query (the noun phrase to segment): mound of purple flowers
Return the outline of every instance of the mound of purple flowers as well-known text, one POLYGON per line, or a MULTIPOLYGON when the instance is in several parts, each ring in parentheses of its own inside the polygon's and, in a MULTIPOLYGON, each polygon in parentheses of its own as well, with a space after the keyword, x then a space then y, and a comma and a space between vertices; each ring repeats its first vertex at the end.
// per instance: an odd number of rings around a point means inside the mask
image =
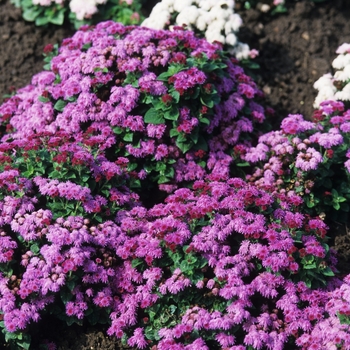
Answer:
POLYGON ((256 146, 244 149, 239 158, 257 167, 253 172, 247 174, 247 180, 266 190, 302 195, 305 201, 305 210, 313 215, 326 214, 332 220, 346 221, 350 209, 349 204, 350 195, 349 186, 350 163, 349 159, 350 155, 349 147, 350 117, 349 110, 344 110, 344 104, 339 101, 326 101, 321 103, 320 108, 314 112, 312 121, 305 120, 302 115, 290 115, 282 121, 280 130, 272 131, 260 136, 256 146))
POLYGON ((33 78, 32 83, 0 107, 1 122, 7 125, 8 136, 3 139, 26 137, 30 134, 44 131, 55 135, 59 130, 75 135, 93 127, 96 138, 108 139, 104 152, 112 162, 124 162, 127 157, 131 188, 145 189, 157 182, 163 190, 175 189, 178 183, 194 181, 203 177, 207 167, 223 176, 228 176, 225 166, 231 159, 222 152, 242 141, 254 130, 254 125, 260 125, 265 119, 265 110, 257 101, 262 95, 253 81, 234 60, 226 57, 220 49, 220 44, 214 45, 195 37, 193 33, 179 28, 174 31, 158 31, 140 27, 125 27, 119 23, 103 22, 92 28, 84 27, 71 38, 64 41, 58 52, 46 52, 50 61, 48 71, 40 73, 33 78))

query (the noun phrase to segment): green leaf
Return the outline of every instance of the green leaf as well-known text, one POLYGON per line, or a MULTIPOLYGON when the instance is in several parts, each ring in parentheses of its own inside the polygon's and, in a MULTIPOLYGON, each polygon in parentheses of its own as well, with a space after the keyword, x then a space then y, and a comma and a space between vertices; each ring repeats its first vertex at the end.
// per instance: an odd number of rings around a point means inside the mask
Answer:
POLYGON ((82 50, 87 50, 92 46, 91 42, 89 43, 87 43, 82 46, 82 50))
POLYGON ((167 81, 168 79, 171 75, 169 72, 164 72, 160 74, 157 78, 157 80, 163 81, 167 81))
POLYGON ((165 112, 164 117, 165 119, 172 120, 178 120, 179 114, 179 110, 177 106, 176 105, 172 105, 171 109, 165 112))
POLYGON ((165 119, 160 115, 160 113, 153 108, 150 108, 146 113, 144 117, 144 122, 148 124, 161 124, 165 123, 165 119))
POLYGON ((180 142, 176 141, 176 144, 179 149, 184 153, 185 153, 192 148, 193 144, 192 142, 180 142))
POLYGON ((177 130, 176 128, 172 128, 174 129, 170 129, 169 133, 170 137, 174 137, 179 135, 180 134, 177 130))
POLYGON ((28 21, 32 22, 35 21, 35 20, 39 14, 40 14, 41 10, 38 10, 34 8, 28 8, 30 9, 26 9, 23 11, 23 15, 22 15, 25 20, 28 21))
POLYGON ((49 178, 58 179, 56 178, 61 178, 62 174, 58 171, 55 170, 50 173, 49 174, 49 178))
POLYGON ((143 264, 143 260, 138 258, 134 259, 132 261, 132 267, 134 268, 142 264, 143 264))
POLYGON ((141 183, 139 179, 137 179, 131 178, 130 181, 130 188, 137 189, 137 188, 141 188, 141 183))
POLYGON ((337 315, 341 324, 345 324, 350 325, 350 317, 343 314, 341 314, 338 312, 337 311, 337 315))
POLYGON ((122 133, 124 130, 123 128, 119 127, 115 127, 112 129, 114 133, 118 135, 122 133))
POLYGON ((327 266, 327 267, 321 270, 322 274, 326 276, 332 277, 335 276, 334 272, 332 271, 330 267, 327 266))
POLYGON ((164 172, 166 169, 166 164, 162 162, 158 162, 157 161, 155 170, 159 172, 164 172))
POLYGON ((337 201, 336 203, 333 203, 333 207, 335 210, 339 210, 340 209, 340 205, 337 201))
POLYGON ((40 251, 39 244, 37 243, 35 243, 31 245, 30 249, 34 254, 38 254, 40 251))
POLYGON ((171 179, 165 176, 160 176, 157 182, 158 184, 162 184, 170 182, 171 179))
POLYGON ((54 108, 54 109, 60 112, 62 112, 64 108, 67 104, 67 102, 61 99, 60 99, 55 103, 54 108))
POLYGON ((18 341, 17 339, 16 344, 23 349, 28 350, 29 350, 31 341, 31 339, 30 335, 26 334, 25 334, 21 332, 22 336, 22 340, 20 341, 18 341))
POLYGON ((50 20, 51 23, 57 25, 62 25, 64 21, 64 16, 66 9, 67 8, 61 8, 57 13, 56 11, 55 16, 51 17, 50 20))
POLYGON ((317 263, 310 263, 312 264, 307 264, 303 265, 303 268, 306 269, 315 269, 317 267, 316 264, 317 263))
POLYGON ((210 125, 210 120, 207 118, 201 118, 199 119, 200 123, 207 125, 210 125))
POLYGON ((43 96, 39 96, 38 100, 41 102, 45 103, 49 101, 49 98, 47 98, 43 96))
POLYGON ((40 16, 35 19, 35 25, 38 26, 42 26, 48 24, 50 20, 48 17, 44 16, 40 16))
POLYGON ((128 142, 132 142, 133 140, 133 138, 134 134, 130 132, 131 133, 126 133, 123 138, 124 141, 128 142))
POLYGON ((137 163, 128 163, 127 168, 128 172, 130 172, 136 169, 138 165, 137 163))
POLYGON ((178 103, 180 99, 180 93, 176 90, 172 91, 170 94, 173 98, 176 103, 178 103))
POLYGON ((80 178, 83 182, 87 182, 90 178, 90 175, 86 174, 84 174, 80 176, 80 178))
POLYGON ((241 167, 245 167, 250 166, 250 163, 246 162, 241 162, 243 163, 237 163, 236 166, 241 167))
POLYGON ((170 166, 169 168, 168 166, 165 172, 165 176, 167 177, 174 178, 174 172, 175 174, 174 168, 170 166))
POLYGON ((206 95, 202 97, 201 96, 200 100, 202 104, 210 108, 213 108, 214 107, 214 103, 212 99, 211 100, 211 96, 206 95))

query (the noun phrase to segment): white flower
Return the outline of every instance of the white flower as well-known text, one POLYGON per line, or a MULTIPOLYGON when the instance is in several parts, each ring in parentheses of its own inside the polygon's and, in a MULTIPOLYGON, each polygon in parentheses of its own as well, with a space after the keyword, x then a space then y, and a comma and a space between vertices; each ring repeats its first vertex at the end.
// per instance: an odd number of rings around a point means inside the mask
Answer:
POLYGON ((96 3, 94 0, 72 0, 69 5, 70 6, 70 10, 75 14, 77 19, 79 20, 83 20, 85 18, 89 18, 94 14, 97 12, 97 8, 96 3))
POLYGON ((343 91, 339 91, 335 93, 334 98, 337 100, 345 101, 349 101, 350 99, 350 91, 346 91, 342 90, 343 91))
POLYGON ((175 2, 175 0, 162 0, 162 2, 164 5, 165 6, 169 8, 169 7, 173 7, 175 2))
POLYGON ((246 59, 248 58, 250 53, 250 49, 248 45, 248 44, 243 43, 239 42, 233 49, 232 51, 235 55, 238 60, 246 59))
POLYGON ((205 36, 208 41, 211 42, 217 41, 223 43, 225 42, 225 37, 221 34, 222 24, 220 20, 216 20, 214 21, 208 25, 207 30, 205 33, 205 36))
POLYGON ((315 99, 314 104, 313 103, 314 108, 319 108, 321 102, 328 100, 335 100, 335 96, 334 96, 336 89, 329 86, 327 86, 319 90, 319 92, 315 99))
POLYGON ((343 81, 344 82, 350 79, 350 65, 348 65, 342 70, 336 71, 334 75, 335 80, 343 81))
POLYGON ((324 87, 327 86, 327 87, 332 86, 336 92, 336 89, 333 84, 334 79, 332 75, 330 73, 326 73, 328 74, 325 74, 316 81, 313 86, 315 89, 320 90, 324 87))
POLYGON ((159 2, 154 6, 152 10, 149 18, 150 18, 154 19, 158 17, 155 15, 157 15, 166 11, 170 13, 170 10, 168 6, 163 3, 165 2, 159 2))
MULTIPOLYGON (((235 34, 242 24, 242 20, 239 15, 234 13, 234 0, 162 0, 154 7, 149 17, 141 25, 156 29, 162 29, 171 28, 175 25, 185 25, 188 29, 197 30, 210 42, 218 41, 223 44, 227 44, 229 52, 233 52, 234 47, 239 44, 235 34), (173 12, 179 13, 174 22, 170 23, 173 12)), ((248 58, 250 51, 248 44, 241 44, 236 51, 240 57, 248 58)))
POLYGON ((226 43, 231 46, 235 46, 237 42, 237 38, 235 34, 233 33, 231 33, 227 35, 226 38, 226 43))
POLYGON ((173 6, 174 10, 175 11, 179 13, 185 10, 192 5, 193 1, 194 0, 181 0, 179 1, 175 1, 173 6))
POLYGON ((206 31, 205 30, 207 26, 211 21, 211 18, 208 12, 204 11, 200 9, 199 12, 200 13, 195 24, 198 30, 202 31, 206 31))
POLYGON ((190 25, 195 23, 197 18, 199 15, 199 11, 197 7, 193 5, 186 9, 186 11, 182 11, 181 14, 180 12, 176 19, 176 23, 181 26, 181 25, 185 25, 183 24, 190 26, 190 25))
POLYGON ((219 6, 215 6, 209 11, 211 15, 215 18, 220 19, 218 18, 223 18, 228 17, 226 16, 230 14, 230 10, 227 10, 223 9, 219 6))
POLYGON ((216 4, 214 3, 213 5, 210 0, 203 0, 201 1, 197 0, 197 4, 201 7, 200 8, 207 12, 216 4))
POLYGON ((242 21, 241 17, 237 14, 231 14, 228 19, 227 23, 225 25, 225 33, 226 35, 232 32, 237 32, 241 26, 242 25, 242 21))
POLYGON ((170 14, 167 10, 163 10, 157 13, 157 19, 153 17, 146 18, 142 23, 142 26, 151 28, 159 30, 163 29, 166 27, 170 20, 171 15, 170 14))
POLYGON ((48 6, 52 5, 51 4, 51 0, 34 0, 31 2, 35 5, 48 6))
POLYGON ((342 54, 338 56, 333 60, 332 66, 336 69, 342 69, 348 65, 350 64, 350 54, 346 54, 344 55, 342 54))
POLYGON ((343 43, 336 51, 337 54, 342 54, 349 53, 350 51, 350 44, 346 43, 343 43))

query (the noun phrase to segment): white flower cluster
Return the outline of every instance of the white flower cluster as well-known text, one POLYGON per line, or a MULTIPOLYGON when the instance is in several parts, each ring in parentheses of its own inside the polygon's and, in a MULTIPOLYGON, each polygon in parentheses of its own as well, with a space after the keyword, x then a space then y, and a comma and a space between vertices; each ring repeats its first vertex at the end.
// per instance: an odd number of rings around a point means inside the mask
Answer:
POLYGON ((268 4, 259 2, 257 5, 257 8, 262 12, 268 12, 270 11, 272 6, 284 5, 285 4, 285 0, 274 0, 272 5, 270 5, 268 4))
POLYGON ((314 103, 314 107, 317 108, 320 106, 320 103, 326 100, 333 100, 350 101, 350 44, 344 43, 338 48, 336 52, 338 55, 333 61, 332 65, 335 70, 334 76, 330 73, 324 75, 320 78, 314 83, 314 88, 318 90, 318 94, 316 98, 314 103))
MULTIPOLYGON (((235 55, 237 59, 249 58, 251 51, 248 45, 243 43, 239 42, 235 34, 242 24, 242 20, 240 16, 234 12, 234 0, 163 0, 154 6, 150 15, 141 25, 155 29, 171 29, 174 24, 180 26, 185 25, 187 29, 199 32, 210 42, 216 41, 227 45, 230 53, 235 55)), ((253 55, 256 55, 256 50, 254 50, 253 55)))
POLYGON ((45 6, 49 6, 54 3, 58 4, 62 4, 64 0, 32 0, 32 3, 35 5, 45 6))
POLYGON ((91 18, 92 15, 98 12, 97 5, 104 4, 108 1, 106 0, 71 0, 69 5, 70 9, 73 13, 75 13, 76 17, 78 20, 82 20, 85 18, 91 18))
MULTIPOLYGON (((85 18, 89 18, 93 15, 98 12, 97 6, 101 4, 105 4, 108 0, 71 0, 69 4, 70 10, 75 14, 77 19, 79 20, 83 20, 85 18)), ((34 5, 49 6, 54 3, 58 4, 62 4, 64 0, 32 0, 32 1, 34 5)))

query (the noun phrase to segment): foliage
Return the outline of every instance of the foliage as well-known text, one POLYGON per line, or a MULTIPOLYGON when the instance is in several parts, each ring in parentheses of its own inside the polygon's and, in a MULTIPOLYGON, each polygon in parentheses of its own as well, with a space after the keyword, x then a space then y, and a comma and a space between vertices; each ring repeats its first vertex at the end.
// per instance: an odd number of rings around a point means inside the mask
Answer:
POLYGON ((85 24, 93 24, 104 20, 111 19, 126 24, 138 24, 142 19, 141 8, 141 4, 140 0, 92 0, 88 1, 80 0, 62 0, 58 1, 52 0, 11 0, 12 3, 23 10, 23 18, 28 21, 33 22, 38 26, 49 24, 62 25, 67 20, 74 24, 76 29, 85 24))

